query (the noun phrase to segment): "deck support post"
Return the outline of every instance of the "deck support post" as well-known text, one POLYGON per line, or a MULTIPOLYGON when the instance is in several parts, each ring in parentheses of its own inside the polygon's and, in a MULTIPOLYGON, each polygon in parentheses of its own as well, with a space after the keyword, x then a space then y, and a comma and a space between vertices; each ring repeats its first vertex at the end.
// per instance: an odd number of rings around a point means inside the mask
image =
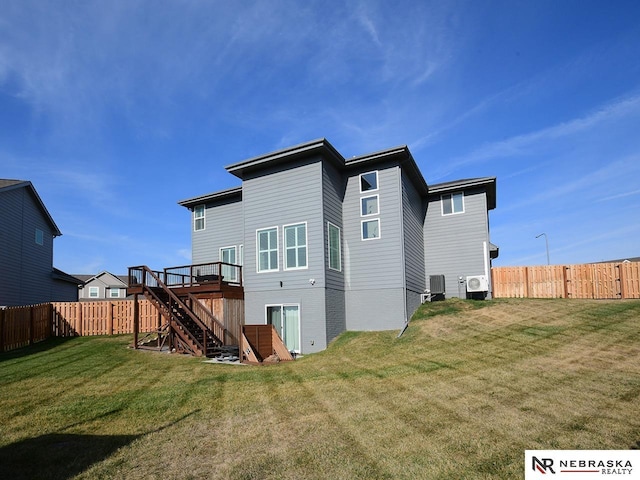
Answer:
POLYGON ((134 336, 134 348, 138 350, 138 344, 139 322, 139 314, 138 293, 134 294, 133 311, 134 336))

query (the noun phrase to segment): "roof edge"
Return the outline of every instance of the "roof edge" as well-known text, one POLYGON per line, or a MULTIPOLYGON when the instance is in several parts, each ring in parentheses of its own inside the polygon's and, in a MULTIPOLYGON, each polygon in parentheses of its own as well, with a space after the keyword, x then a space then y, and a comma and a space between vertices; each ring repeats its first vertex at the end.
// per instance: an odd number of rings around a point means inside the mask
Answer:
POLYGON ((216 200, 221 200, 227 198, 231 198, 238 195, 241 196, 242 194, 242 187, 240 186, 206 194, 179 201, 178 205, 188 208, 204 203, 216 200))

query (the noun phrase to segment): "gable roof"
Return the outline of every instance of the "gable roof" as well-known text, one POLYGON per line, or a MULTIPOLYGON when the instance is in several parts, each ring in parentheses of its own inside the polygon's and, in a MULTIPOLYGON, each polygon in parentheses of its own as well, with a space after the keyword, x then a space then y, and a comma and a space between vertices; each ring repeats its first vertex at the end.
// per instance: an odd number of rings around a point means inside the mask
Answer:
POLYGON ((52 228, 54 237, 62 235, 39 195, 30 181, 4 179, 0 179, 0 193, 3 192, 19 188, 26 188, 35 200, 39 207, 43 215, 49 222, 52 228))
POLYGON ((472 178, 434 184, 429 186, 429 194, 439 194, 463 190, 478 187, 486 187, 487 195, 487 208, 490 210, 496 208, 496 177, 480 177, 476 178, 472 178))
POLYGON ((110 275, 119 281, 123 285, 110 285, 108 286, 128 287, 128 277, 125 275, 116 275, 111 273, 107 271, 103 271, 95 275, 77 274, 72 275, 81 281, 82 284, 86 284, 95 279, 98 279, 104 275, 110 275))
MULTIPOLYGON (((228 172, 243 180, 250 174, 266 168, 281 165, 314 155, 318 155, 332 163, 341 171, 348 171, 389 161, 397 161, 408 174, 408 178, 412 180, 421 195, 427 195, 429 189, 425 180, 407 146, 405 145, 346 159, 324 138, 315 140, 290 147, 248 159, 225 167, 228 172)), ((186 199, 178 202, 179 205, 192 209, 195 205, 219 201, 229 201, 242 200, 242 187, 233 188, 186 199)))

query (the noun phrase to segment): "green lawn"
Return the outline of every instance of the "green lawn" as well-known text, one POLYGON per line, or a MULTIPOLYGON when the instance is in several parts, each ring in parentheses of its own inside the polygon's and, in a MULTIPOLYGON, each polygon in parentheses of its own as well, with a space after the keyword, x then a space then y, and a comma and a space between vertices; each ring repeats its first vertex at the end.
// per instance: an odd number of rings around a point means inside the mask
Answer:
POLYGON ((207 364, 196 358, 127 349, 131 336, 54 339, 31 348, 0 355, 0 478, 23 479, 113 478, 202 479, 404 479, 498 479, 523 478, 524 449, 640 449, 640 301, 504 300, 480 302, 450 300, 423 306, 401 339, 396 332, 346 332, 324 352, 277 365, 264 367, 207 364))

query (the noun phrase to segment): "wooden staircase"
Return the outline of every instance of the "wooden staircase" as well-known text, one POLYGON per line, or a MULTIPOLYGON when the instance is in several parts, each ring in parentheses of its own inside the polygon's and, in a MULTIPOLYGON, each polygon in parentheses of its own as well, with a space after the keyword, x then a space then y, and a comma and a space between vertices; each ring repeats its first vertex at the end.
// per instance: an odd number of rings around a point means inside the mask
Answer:
MULTIPOLYGON (((225 328, 205 306, 200 303, 196 297, 189 293, 179 296, 164 284, 157 272, 152 271, 147 266, 136 267, 135 275, 130 275, 130 280, 155 307, 164 320, 164 335, 169 335, 169 345, 172 351, 183 353, 188 353, 195 356, 212 357, 230 354, 233 347, 225 346, 225 328)), ((160 328, 157 335, 161 335, 160 328)))

